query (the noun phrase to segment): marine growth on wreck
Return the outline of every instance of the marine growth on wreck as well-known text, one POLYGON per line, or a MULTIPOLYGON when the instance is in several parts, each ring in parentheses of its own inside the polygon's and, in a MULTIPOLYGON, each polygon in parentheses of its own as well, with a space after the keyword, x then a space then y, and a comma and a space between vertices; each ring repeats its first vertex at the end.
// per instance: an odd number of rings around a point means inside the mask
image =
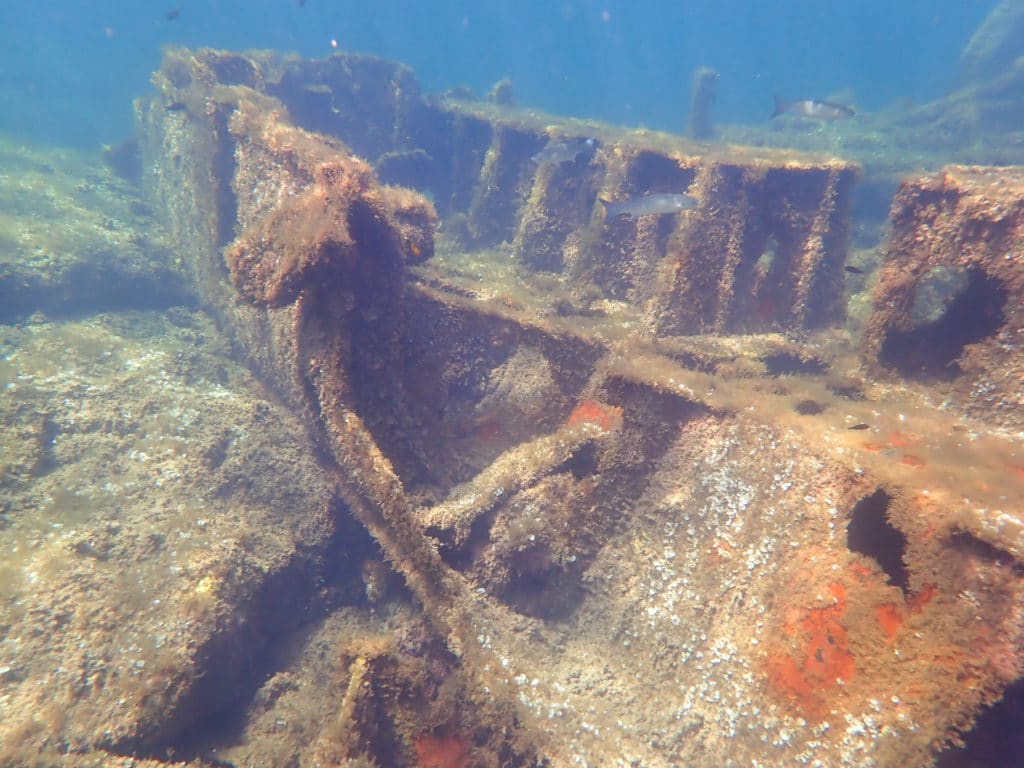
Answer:
MULTIPOLYGON (((686 137, 541 114, 512 104, 507 82, 490 101, 424 93, 410 68, 370 56, 339 52, 324 59, 171 47, 135 108, 136 136, 109 160, 110 207, 139 194, 137 259, 109 267, 147 290, 147 302, 54 322, 44 301, 71 289, 90 307, 107 302, 102 279, 84 284, 53 268, 20 305, 7 282, 3 335, 3 521, 0 764, 385 766, 955 766, 965 744, 1024 710, 1024 309, 1024 178, 1019 169, 958 164, 901 178, 879 246, 862 249, 851 232, 855 205, 876 206, 885 182, 856 152, 757 146, 709 117, 718 72, 703 68, 694 78, 707 93, 686 137), (56 527, 29 520, 39 506, 78 511, 56 527), (132 192, 111 170, 137 172, 140 192, 132 192), (54 353, 74 341, 82 352, 55 365, 54 353)), ((107 238, 84 213, 80 231, 107 238)))

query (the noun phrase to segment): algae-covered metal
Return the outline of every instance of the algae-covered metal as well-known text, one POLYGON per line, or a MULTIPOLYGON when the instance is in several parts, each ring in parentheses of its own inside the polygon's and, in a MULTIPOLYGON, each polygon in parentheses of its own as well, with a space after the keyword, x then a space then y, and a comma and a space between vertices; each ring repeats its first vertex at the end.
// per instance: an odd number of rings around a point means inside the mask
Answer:
MULTIPOLYGON (((1022 632, 1021 481, 1001 458, 1021 450, 1013 436, 978 437, 971 414, 935 408, 909 385, 872 379, 857 368, 857 350, 840 324, 849 199, 858 169, 837 158, 727 146, 710 150, 670 136, 567 124, 556 135, 594 136, 601 142, 588 162, 534 164, 549 119, 496 105, 420 97, 405 68, 345 55, 318 62, 171 50, 138 114, 147 186, 172 232, 185 240, 196 287, 253 367, 304 419, 351 513, 366 527, 421 606, 431 628, 404 626, 393 644, 353 640, 335 676, 329 723, 302 754, 415 763, 416 756, 446 754, 453 764, 570 766, 720 764, 926 765, 1019 675, 1022 632), (702 202, 686 216, 604 222, 597 201, 683 190, 702 202), (367 162, 403 157, 422 194, 382 186, 367 162), (979 525, 960 503, 967 495, 992 501, 1004 526, 979 525), (207 105, 188 123, 161 107, 169 100, 207 105), (344 125, 330 122, 338 104, 346 104, 344 125), (387 88, 361 88, 364 75, 387 88)), ((375 575, 367 593, 384 600, 375 575)))

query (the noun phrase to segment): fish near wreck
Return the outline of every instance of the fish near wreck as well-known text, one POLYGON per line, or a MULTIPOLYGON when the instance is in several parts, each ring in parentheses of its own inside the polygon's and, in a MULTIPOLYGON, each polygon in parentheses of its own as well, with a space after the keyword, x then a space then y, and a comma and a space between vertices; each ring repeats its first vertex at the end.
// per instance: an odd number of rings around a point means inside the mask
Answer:
POLYGON ((538 166, 551 165, 558 165, 569 162, 575 162, 579 156, 584 155, 588 158, 593 155, 599 145, 595 138, 569 138, 551 141, 540 151, 531 157, 531 161, 538 166))
POLYGON ((662 193, 649 195, 618 202, 613 202, 599 198, 605 210, 607 219, 613 219, 623 215, 632 218, 649 215, 655 215, 674 214, 694 208, 698 201, 695 197, 685 194, 662 193))
POLYGON ((773 119, 781 115, 786 114, 828 122, 854 117, 855 111, 850 107, 842 103, 811 99, 792 101, 787 101, 775 95, 775 109, 769 118, 773 119))

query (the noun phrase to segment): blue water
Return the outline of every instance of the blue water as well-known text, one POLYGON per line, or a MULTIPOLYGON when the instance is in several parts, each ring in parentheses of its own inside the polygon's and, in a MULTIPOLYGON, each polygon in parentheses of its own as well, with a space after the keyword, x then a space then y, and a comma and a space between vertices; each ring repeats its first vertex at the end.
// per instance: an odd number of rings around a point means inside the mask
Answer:
POLYGON ((271 48, 315 57, 332 53, 332 39, 340 49, 376 53, 412 65, 426 89, 437 90, 464 84, 484 93, 498 78, 511 77, 518 102, 556 113, 595 117, 618 123, 679 131, 685 121, 692 71, 705 64, 721 72, 716 118, 725 122, 760 123, 770 114, 774 92, 789 98, 824 98, 839 93, 863 110, 879 109, 894 101, 924 101, 943 94, 952 83, 958 54, 979 22, 996 3, 971 0, 849 0, 845 3, 816 0, 489 0, 375 0, 249 0, 49 0, 42 2, 3 0, 0 11, 0 132, 79 146, 119 140, 132 131, 131 98, 147 92, 149 75, 159 64, 161 46, 169 44, 234 48, 271 48), (180 12, 175 20, 166 19, 172 9, 180 12))

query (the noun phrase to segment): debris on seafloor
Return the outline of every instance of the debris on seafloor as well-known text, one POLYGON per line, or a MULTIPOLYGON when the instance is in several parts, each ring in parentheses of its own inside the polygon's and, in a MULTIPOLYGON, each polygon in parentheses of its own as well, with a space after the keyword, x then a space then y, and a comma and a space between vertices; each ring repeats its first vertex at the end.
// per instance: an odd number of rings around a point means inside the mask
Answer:
MULTIPOLYGON (((303 421, 336 492, 381 548, 380 559, 362 553, 365 614, 347 607, 328 616, 272 677, 237 684, 254 695, 239 707, 240 728, 211 737, 226 759, 259 760, 258 746, 305 762, 396 765, 568 766, 716 764, 931 765, 1024 673, 1024 444, 1011 431, 1021 405, 1003 394, 997 420, 956 393, 988 371, 1020 369, 1014 307, 1007 301, 953 359, 952 396, 896 368, 907 317, 942 324, 964 294, 1021 295, 1014 271, 994 264, 1003 227, 961 226, 956 259, 939 225, 927 250, 910 235, 932 207, 977 223, 973 200, 1020 201, 1013 183, 997 194, 972 178, 1014 179, 1012 172, 947 170, 948 200, 929 182, 908 185, 897 199, 890 261, 920 265, 907 280, 885 265, 863 349, 844 327, 844 267, 856 165, 832 156, 724 145, 713 151, 677 137, 564 121, 485 103, 422 97, 408 69, 370 57, 347 55, 316 61, 169 49, 150 98, 137 104, 144 185, 175 241, 192 244, 183 257, 196 292, 264 383, 303 421), (688 189, 702 204, 686 215, 605 222, 599 200, 675 194, 688 189), (547 135, 596 139, 589 162, 534 164, 547 135), (914 311, 913 281, 940 267, 963 275, 932 274, 933 295, 914 311), (386 186, 365 157, 417 183, 417 191, 386 186), (188 122, 162 107, 176 101, 208 105, 188 122), (398 572, 422 613, 384 573, 382 559, 398 572)), ((151 755, 177 742, 141 728, 125 751, 151 755)), ((199 662, 215 667, 235 649, 225 644, 199 662)), ((187 708, 177 707, 176 734, 188 733, 187 708)))

